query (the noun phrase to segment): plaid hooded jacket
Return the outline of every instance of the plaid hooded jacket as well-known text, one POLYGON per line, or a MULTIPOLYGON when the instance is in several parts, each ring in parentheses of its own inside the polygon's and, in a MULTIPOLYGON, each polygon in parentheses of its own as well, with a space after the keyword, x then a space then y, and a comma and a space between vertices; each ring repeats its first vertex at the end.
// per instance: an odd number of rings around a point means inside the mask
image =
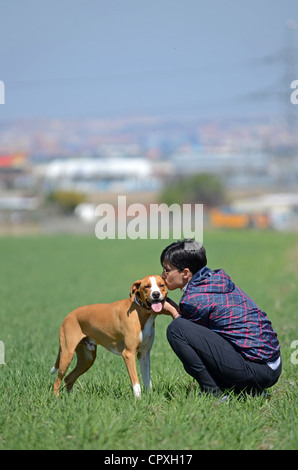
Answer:
POLYGON ((229 276, 221 269, 212 271, 205 266, 195 274, 186 287, 179 304, 180 313, 182 317, 206 327, 219 334, 231 343, 246 359, 263 363, 273 362, 279 357, 280 349, 276 334, 265 312, 259 309, 255 302, 233 283, 229 276))

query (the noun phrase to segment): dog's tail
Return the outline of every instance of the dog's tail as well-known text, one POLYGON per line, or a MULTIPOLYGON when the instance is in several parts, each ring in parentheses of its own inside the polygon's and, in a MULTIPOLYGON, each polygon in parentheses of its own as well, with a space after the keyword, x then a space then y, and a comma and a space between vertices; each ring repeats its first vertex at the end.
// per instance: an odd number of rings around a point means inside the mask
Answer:
POLYGON ((61 351, 61 347, 59 347, 59 349, 57 357, 55 364, 51 369, 51 375, 55 374, 58 370, 59 369, 60 355, 61 351))

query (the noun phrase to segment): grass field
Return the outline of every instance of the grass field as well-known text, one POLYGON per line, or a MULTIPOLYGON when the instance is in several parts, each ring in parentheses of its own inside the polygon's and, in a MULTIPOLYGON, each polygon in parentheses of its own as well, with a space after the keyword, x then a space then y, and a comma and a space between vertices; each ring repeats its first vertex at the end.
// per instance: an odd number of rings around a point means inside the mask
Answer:
MULTIPOLYGON (((231 395, 229 402, 222 403, 216 398, 200 395, 199 390, 190 388, 191 380, 171 350, 164 335, 170 318, 161 316, 156 322, 156 336, 151 358, 153 389, 151 393, 143 393, 141 400, 133 399, 128 377, 123 360, 99 347, 96 363, 77 383, 72 394, 68 396, 64 390, 59 399, 53 397, 51 389, 54 380, 50 373, 58 348, 58 330, 63 317, 75 307, 90 303, 107 302, 126 297, 133 281, 145 275, 160 272, 159 257, 161 250, 168 242, 163 240, 144 241, 114 240, 98 241, 95 237, 71 236, 0 238, 0 339, 5 345, 5 365, 0 365, 0 449, 153 449, 157 450, 234 449, 298 449, 297 382, 298 366, 290 359, 297 356, 291 345, 298 337, 297 318, 298 296, 298 244, 297 235, 269 232, 259 233, 253 232, 205 232, 204 241, 208 256, 208 265, 212 268, 224 268, 237 284, 247 292, 268 314, 279 337, 282 349, 283 372, 279 381, 271 390, 271 400, 250 397, 240 400, 231 395)), ((179 292, 171 296, 178 301, 179 292)))

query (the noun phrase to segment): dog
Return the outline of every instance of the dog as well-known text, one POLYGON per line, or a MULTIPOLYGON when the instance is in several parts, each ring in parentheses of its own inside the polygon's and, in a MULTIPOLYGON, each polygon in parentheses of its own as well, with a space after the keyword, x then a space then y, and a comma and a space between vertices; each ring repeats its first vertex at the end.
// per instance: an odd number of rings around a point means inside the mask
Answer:
POLYGON ((77 308, 66 316, 59 330, 59 350, 56 362, 51 371, 52 375, 58 370, 58 376, 53 386, 53 393, 58 397, 63 377, 68 392, 70 392, 77 378, 88 370, 93 364, 96 357, 97 345, 101 345, 114 354, 121 355, 125 362, 132 386, 133 394, 138 399, 141 395, 141 388, 137 373, 135 357, 137 355, 139 361, 142 378, 145 389, 152 389, 150 369, 150 353, 154 339, 154 327, 155 319, 158 314, 169 314, 162 308, 167 297, 167 288, 163 279, 158 275, 152 275, 136 281, 131 286, 129 298, 110 303, 89 305, 77 308), (75 367, 69 375, 64 377, 73 358, 75 352, 77 357, 77 362, 75 367))

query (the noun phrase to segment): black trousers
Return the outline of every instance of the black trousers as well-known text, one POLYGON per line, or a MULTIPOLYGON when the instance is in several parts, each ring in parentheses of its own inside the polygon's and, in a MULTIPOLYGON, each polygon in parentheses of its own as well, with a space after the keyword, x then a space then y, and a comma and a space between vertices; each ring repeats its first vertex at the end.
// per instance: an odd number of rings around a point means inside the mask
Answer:
POLYGON ((221 393, 223 389, 232 388, 237 392, 245 389, 249 392, 262 392, 265 388, 270 387, 276 383, 280 375, 282 367, 280 364, 277 370, 273 370, 266 364, 257 363, 247 360, 226 340, 218 334, 207 328, 180 317, 170 323, 167 330, 167 338, 173 350, 181 361, 187 373, 197 381, 204 392, 212 393, 216 395, 221 393))

